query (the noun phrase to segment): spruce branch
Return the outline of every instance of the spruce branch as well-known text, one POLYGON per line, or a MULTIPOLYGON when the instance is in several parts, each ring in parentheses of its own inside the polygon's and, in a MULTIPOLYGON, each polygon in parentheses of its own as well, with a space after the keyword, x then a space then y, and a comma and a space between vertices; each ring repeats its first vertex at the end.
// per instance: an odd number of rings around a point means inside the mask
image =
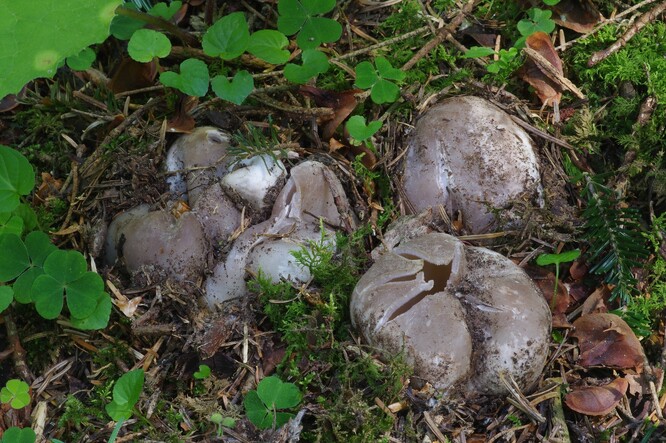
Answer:
POLYGON ((640 217, 639 212, 634 209, 623 207, 622 202, 612 190, 585 174, 586 185, 583 193, 588 203, 583 215, 585 220, 584 235, 589 243, 588 258, 592 265, 591 272, 600 275, 605 275, 605 282, 614 286, 611 300, 619 296, 622 304, 628 304, 631 300, 631 296, 636 293, 636 287, 637 281, 631 269, 642 265, 641 261, 648 257, 648 251, 645 245, 646 240, 639 221, 640 217))

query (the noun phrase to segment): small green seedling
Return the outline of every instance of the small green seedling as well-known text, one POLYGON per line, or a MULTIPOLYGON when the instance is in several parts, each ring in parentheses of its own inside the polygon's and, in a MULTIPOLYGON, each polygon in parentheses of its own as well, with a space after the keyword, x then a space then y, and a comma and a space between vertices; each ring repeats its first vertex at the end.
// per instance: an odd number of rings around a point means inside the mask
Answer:
POLYGON ((131 37, 128 44, 128 52, 131 58, 139 62, 146 63, 152 61, 155 57, 162 58, 166 57, 170 54, 172 46, 168 38, 163 33, 148 29, 138 29, 131 37))
POLYGON ((209 72, 206 63, 197 59, 191 58, 184 61, 180 64, 180 73, 170 72, 172 71, 164 72, 160 75, 160 82, 166 86, 175 88, 186 94, 191 96, 202 97, 208 92, 209 86, 209 72))
POLYGON ((202 364, 203 365, 199 365, 199 370, 195 372, 194 371, 193 377, 196 379, 201 380, 210 377, 211 373, 211 369, 208 365, 202 364))
POLYGON ((242 104, 245 99, 251 94, 254 89, 254 82, 253 78, 249 72, 245 70, 241 70, 235 74, 231 82, 225 76, 221 75, 215 76, 211 81, 212 90, 218 97, 222 99, 238 105, 242 104))
POLYGON ((579 257, 582 252, 578 249, 564 252, 557 254, 542 254, 537 257, 536 262, 539 266, 546 266, 555 264, 556 268, 554 291, 553 297, 551 301, 551 308, 555 307, 559 278, 559 272, 560 264, 573 261, 579 257))
POLYGON ((145 375, 143 369, 136 369, 126 373, 119 378, 116 382, 113 389, 113 401, 105 406, 106 411, 113 420, 117 422, 109 439, 109 443, 114 442, 124 421, 128 419, 132 416, 134 407, 138 401, 143 387, 145 375))
POLYGON ((302 65, 290 63, 285 66, 284 73, 285 78, 293 83, 300 84, 304 84, 314 77, 329 70, 329 62, 327 56, 323 53, 314 49, 308 49, 303 51, 301 56, 302 60, 302 65))
POLYGON ((10 405, 13 409, 20 409, 30 404, 30 388, 28 384, 21 380, 15 379, 7 380, 6 386, 0 390, 0 402, 10 405))
POLYGON ((6 146, 0 144, 0 212, 10 212, 15 210, 19 205, 21 196, 29 194, 35 185, 35 177, 33 168, 25 157, 17 151, 6 146))
POLYGON ((359 145, 367 141, 369 142, 370 138, 382 127, 382 121, 375 121, 369 122, 366 126, 366 121, 365 117, 358 115, 349 118, 346 124, 346 128, 348 131, 351 138, 352 138, 351 143, 355 145, 359 145))
POLYGON ((387 59, 383 57, 377 57, 375 60, 375 65, 367 61, 359 63, 356 67, 356 86, 363 89, 371 89, 371 97, 373 101, 378 104, 394 102, 399 97, 400 88, 392 80, 398 82, 404 80, 406 73, 399 69, 393 67, 387 59))
POLYGON ((34 431, 30 428, 26 428, 10 427, 3 434, 2 439, 0 439, 0 443, 34 443, 36 440, 36 435, 34 431))
POLYGON ((520 20, 517 25, 517 29, 524 38, 536 32, 540 31, 549 34, 555 29, 555 22, 551 19, 552 11, 548 10, 544 10, 537 8, 532 8, 527 11, 528 18, 520 20))
POLYGON ((90 48, 85 48, 77 54, 66 58, 66 62, 69 67, 74 70, 79 71, 83 71, 89 69, 96 58, 95 52, 90 48))
POLYGON ((287 35, 293 35, 298 33, 296 41, 300 48, 304 50, 309 49, 313 49, 324 43, 329 43, 337 41, 342 36, 342 26, 337 21, 327 18, 318 16, 328 13, 335 7, 335 0, 279 0, 278 5, 278 30, 287 35))
POLYGON ((209 420, 213 423, 217 425, 217 434, 218 438, 222 438, 224 428, 234 428, 236 424, 236 420, 230 417, 224 417, 219 413, 214 413, 210 416, 209 420))
POLYGON ((281 410, 293 408, 299 404, 301 400, 301 394, 297 387, 293 383, 283 382, 276 376, 271 376, 263 379, 259 384, 256 391, 254 390, 248 392, 244 400, 244 405, 248 419, 260 429, 278 428, 285 424, 294 415, 291 413, 279 411, 281 410))

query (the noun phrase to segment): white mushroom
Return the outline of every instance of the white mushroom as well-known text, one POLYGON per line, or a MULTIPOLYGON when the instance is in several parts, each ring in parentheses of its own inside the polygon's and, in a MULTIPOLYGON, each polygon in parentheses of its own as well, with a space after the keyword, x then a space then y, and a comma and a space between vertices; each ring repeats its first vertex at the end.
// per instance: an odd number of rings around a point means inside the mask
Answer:
POLYGON ((477 97, 461 96, 448 99, 430 109, 419 119, 410 142, 405 162, 404 175, 404 190, 409 201, 418 212, 442 204, 449 214, 460 210, 466 229, 473 233, 486 232, 494 227, 495 217, 491 211, 495 208, 505 208, 513 201, 526 196, 530 199, 539 198, 541 190, 537 159, 535 155, 533 143, 527 133, 513 121, 509 115, 488 101, 477 97))
POLYGON ((199 127, 189 134, 183 136, 174 142, 167 154, 166 163, 167 172, 173 172, 167 179, 170 189, 178 198, 189 199, 190 205, 194 205, 199 195, 218 178, 222 177, 228 170, 229 160, 226 156, 231 139, 228 133, 213 127, 199 127), (188 171, 183 179, 182 173, 173 173, 176 171, 188 171))
POLYGON ((239 228, 241 221, 241 213, 224 191, 219 183, 215 183, 207 188, 204 192, 200 194, 192 210, 199 220, 206 236, 212 245, 218 246, 222 246, 227 243, 231 235, 239 228))
POLYGON ((321 239, 320 220, 325 225, 324 238, 333 239, 334 229, 349 223, 352 228, 356 223, 351 217, 348 203, 340 182, 326 166, 318 162, 306 161, 292 168, 290 178, 278 196, 270 218, 266 221, 251 227, 236 240, 227 258, 216 266, 212 275, 206 280, 206 297, 210 305, 243 296, 248 292, 245 282, 245 271, 246 267, 255 272, 261 270, 276 282, 283 278, 296 282, 304 282, 310 278, 309 271, 295 262, 292 252, 308 246, 308 241, 317 241, 321 239))
POLYGON ((487 249, 466 246, 454 237, 439 233, 431 233, 410 240, 381 256, 359 281, 352 295, 350 308, 353 323, 370 344, 392 354, 404 351, 416 374, 426 379, 439 389, 466 394, 506 394, 506 389, 499 379, 502 372, 512 376, 522 389, 529 389, 538 379, 547 359, 551 320, 548 305, 529 277, 507 258, 487 249))

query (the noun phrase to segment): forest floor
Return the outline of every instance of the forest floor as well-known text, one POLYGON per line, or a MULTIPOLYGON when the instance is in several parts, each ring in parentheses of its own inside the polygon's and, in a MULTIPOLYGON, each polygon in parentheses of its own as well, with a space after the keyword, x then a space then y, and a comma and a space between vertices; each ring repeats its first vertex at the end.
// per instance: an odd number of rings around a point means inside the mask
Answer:
POLYGON ((650 1, 537 1, 371 0, 187 1, 158 6, 139 0, 125 19, 125 40, 113 36, 93 48, 97 58, 89 69, 60 68, 53 79, 35 79, 17 96, 6 98, 0 110, 0 144, 19 150, 34 166, 37 189, 25 199, 56 246, 84 253, 89 267, 100 274, 114 306, 105 328, 77 328, 65 316, 48 320, 30 303, 15 302, 0 314, 0 387, 0 430, 32 427, 40 441, 253 442, 532 442, 645 442, 666 440, 666 392, 661 388, 666 357, 663 314, 666 307, 666 131, 666 27, 662 16, 666 3, 650 1), (403 188, 402 173, 405 154, 418 117, 437 102, 458 95, 482 96, 505 111, 532 136, 540 165, 545 203, 516 202, 510 212, 520 228, 498 225, 492 232, 468 233, 463 214, 435 208, 428 228, 458 236, 467 245, 491 248, 525 269, 547 299, 553 317, 547 362, 535 386, 524 392, 507 380, 509 395, 461 398, 453 392, 443 395, 413 373, 402 354, 388 355, 367 344, 351 323, 349 304, 354 285, 373 262, 371 254, 393 222, 412 213, 403 188), (183 202, 176 208, 164 173, 166 152, 176 139, 200 126, 213 126, 232 134, 235 161, 262 154, 281 159, 289 170, 302 160, 317 159, 334 170, 350 203, 355 227, 308 248, 309 282, 274 282, 248 274, 250 294, 212 309, 203 302, 205 273, 187 288, 170 280, 141 279, 103 261, 108 224, 120 214, 143 203, 181 215, 191 209, 183 202), (139 63, 128 55, 127 39, 147 22, 171 41, 166 53, 139 63), (113 421, 106 406, 120 394, 113 389, 122 375, 138 368, 145 379, 125 419, 113 421), (9 380, 22 380, 30 384, 28 405, 12 408, 9 380), (245 31, 280 30, 241 44, 245 31), (188 60, 199 60, 207 76, 189 70, 188 60), (216 34, 206 32, 225 18, 216 34), (283 47, 278 33, 290 39, 283 47))

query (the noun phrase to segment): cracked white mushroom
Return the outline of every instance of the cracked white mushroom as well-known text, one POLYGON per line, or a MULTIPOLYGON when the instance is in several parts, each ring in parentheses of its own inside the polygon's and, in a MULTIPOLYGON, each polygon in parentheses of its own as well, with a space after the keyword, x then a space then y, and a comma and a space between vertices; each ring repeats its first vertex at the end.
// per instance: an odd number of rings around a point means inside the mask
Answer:
POLYGON ((530 199, 540 199, 541 189, 539 171, 533 143, 527 133, 512 120, 510 115, 486 100, 470 96, 460 96, 447 99, 429 110, 418 120, 409 145, 404 168, 403 183, 406 196, 417 212, 442 204, 449 214, 460 210, 466 229, 472 233, 486 232, 495 226, 495 217, 491 211, 495 208, 505 208, 513 201, 526 196, 530 199))
POLYGON ((350 308, 353 323, 368 343, 394 355, 404 349, 407 360, 414 366, 416 374, 432 383, 437 388, 454 393, 499 395, 508 392, 500 380, 500 372, 512 376, 522 389, 530 389, 538 379, 544 367, 548 353, 551 319, 548 305, 529 277, 518 266, 499 254, 484 248, 466 246, 454 237, 439 233, 431 233, 409 240, 381 256, 359 281, 352 295, 350 308))

